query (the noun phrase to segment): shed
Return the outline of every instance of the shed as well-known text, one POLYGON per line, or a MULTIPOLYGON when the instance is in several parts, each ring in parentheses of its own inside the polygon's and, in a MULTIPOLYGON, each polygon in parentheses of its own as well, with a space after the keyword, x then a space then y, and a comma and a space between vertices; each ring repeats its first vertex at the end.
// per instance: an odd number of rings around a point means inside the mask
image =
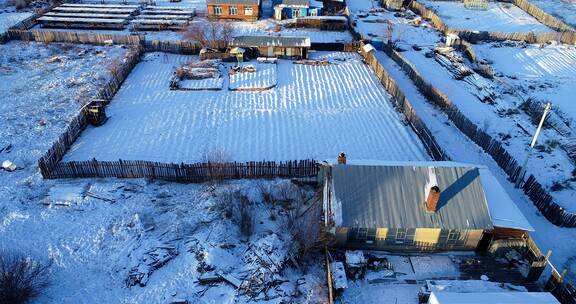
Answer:
POLYGON ((230 42, 230 47, 237 47, 257 49, 260 56, 265 57, 301 58, 307 58, 308 54, 308 50, 311 46, 310 39, 306 37, 276 36, 239 36, 233 38, 230 42))
POLYGON ((333 226, 337 243, 343 247, 369 249, 411 251, 434 250, 472 250, 476 249, 485 231, 494 231, 499 225, 522 231, 533 230, 519 211, 509 206, 514 203, 505 195, 499 192, 504 190, 491 185, 487 188, 483 181, 487 180, 492 183, 496 182, 487 169, 473 165, 448 162, 425 162, 403 163, 393 163, 332 165, 325 170, 324 189, 324 203, 327 225, 333 226), (494 200, 498 207, 490 208, 486 198, 494 200), (512 215, 504 214, 511 211, 512 215))
POLYGON ((445 292, 433 292, 430 297, 427 303, 430 304, 483 304, 487 303, 494 304, 561 304, 550 292, 489 292, 467 293, 445 292))

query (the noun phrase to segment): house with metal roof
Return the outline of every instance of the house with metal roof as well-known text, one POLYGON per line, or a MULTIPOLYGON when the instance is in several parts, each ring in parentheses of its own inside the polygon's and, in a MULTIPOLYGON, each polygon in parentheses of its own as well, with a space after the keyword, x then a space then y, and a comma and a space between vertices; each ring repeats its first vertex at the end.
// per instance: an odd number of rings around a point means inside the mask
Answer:
POLYGON ((346 164, 328 165, 323 168, 324 184, 323 196, 326 225, 333 230, 337 245, 353 248, 408 251, 465 250, 475 250, 488 233, 501 230, 503 234, 510 234, 513 230, 512 237, 520 237, 533 229, 501 187, 486 168, 450 162, 417 162, 410 163, 346 164))
POLYGON ((212 20, 230 20, 253 21, 257 21, 260 15, 261 1, 259 0, 206 0, 207 8, 207 17, 212 20))
POLYGON ((497 304, 561 304, 550 292, 472 292, 468 293, 448 292, 432 292, 427 304, 482 304, 486 303, 497 304))
POLYGON ((310 38, 306 37, 278 36, 271 36, 263 35, 261 36, 240 36, 232 38, 229 44, 230 47, 239 47, 247 49, 255 49, 260 57, 302 58, 307 58, 309 49, 311 46, 310 38))
POLYGON ((321 16, 323 7, 323 2, 316 0, 273 0, 274 10, 274 16, 276 20, 290 19, 294 18, 312 16, 321 16))

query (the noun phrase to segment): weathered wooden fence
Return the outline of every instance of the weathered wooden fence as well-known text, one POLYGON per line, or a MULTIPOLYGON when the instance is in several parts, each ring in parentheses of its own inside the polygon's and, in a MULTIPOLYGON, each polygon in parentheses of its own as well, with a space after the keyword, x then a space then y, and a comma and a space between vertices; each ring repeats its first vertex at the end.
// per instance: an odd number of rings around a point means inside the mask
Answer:
MULTIPOLYGON (((399 53, 385 44, 384 50, 402 69, 414 83, 420 92, 430 101, 443 111, 459 130, 479 146, 494 159, 499 166, 507 173, 511 181, 516 181, 520 176, 521 167, 514 157, 509 153, 498 140, 493 138, 470 120, 452 103, 446 95, 426 81, 425 79, 412 64, 399 53)), ((576 214, 567 211, 554 202, 552 198, 532 174, 523 185, 523 190, 528 196, 543 215, 553 224, 564 227, 576 227, 576 214)))
POLYGON ((511 1, 517 6, 533 16, 544 24, 554 29, 558 30, 558 32, 547 32, 543 33, 525 32, 502 32, 480 31, 465 29, 452 28, 448 26, 436 12, 415 0, 412 0, 409 5, 410 9, 424 18, 429 19, 431 23, 436 29, 444 34, 455 33, 461 38, 471 42, 486 41, 499 41, 512 40, 543 44, 552 41, 559 41, 563 43, 570 44, 576 43, 576 33, 574 29, 525 0, 517 0, 511 1))
POLYGON ((8 32, 10 39, 48 43, 68 43, 91 44, 97 45, 116 44, 131 45, 136 46, 140 45, 143 38, 137 35, 117 34, 106 34, 87 32, 64 31, 50 30, 33 30, 11 29, 8 32))
POLYGON ((307 160, 280 162, 269 161, 241 162, 179 164, 132 160, 104 161, 91 160, 84 161, 59 162, 56 167, 47 178, 85 178, 106 177, 129 178, 148 178, 179 182, 196 183, 212 180, 254 178, 293 177, 312 177, 318 174, 318 166, 316 160, 307 160))
POLYGON ((182 40, 151 40, 143 39, 143 45, 146 52, 163 52, 179 54, 198 55, 202 47, 200 44, 195 42, 182 40))
POLYGON ((363 57, 367 63, 372 69, 385 88, 393 98, 391 101, 396 109, 403 114, 413 130, 414 130, 423 143, 428 152, 434 160, 447 160, 449 159, 445 153, 440 147, 434 138, 432 134, 425 124, 418 116, 414 110, 412 104, 404 94, 400 88, 379 61, 375 57, 373 52, 367 53, 362 52, 363 57))
MULTIPOLYGON (((83 107, 72 119, 68 126, 56 141, 38 161, 38 165, 40 169, 41 173, 44 178, 49 178, 51 173, 57 166, 66 152, 87 126, 88 122, 86 111, 87 107, 83 107)), ((142 48, 133 48, 127 54, 124 60, 112 74, 111 78, 98 92, 92 99, 107 105, 108 104, 123 82, 138 62, 142 52, 142 48)), ((88 105, 92 102, 91 100, 88 105)))

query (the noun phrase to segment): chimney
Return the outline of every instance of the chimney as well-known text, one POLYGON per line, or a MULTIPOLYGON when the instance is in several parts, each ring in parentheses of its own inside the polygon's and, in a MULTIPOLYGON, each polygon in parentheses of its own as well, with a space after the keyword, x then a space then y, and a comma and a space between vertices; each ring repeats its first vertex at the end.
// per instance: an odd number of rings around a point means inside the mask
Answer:
POLYGON ((427 199, 426 200, 426 208, 427 212, 435 212, 437 211, 438 203, 440 196, 440 189, 438 186, 434 186, 430 188, 427 199))
POLYGON ((342 152, 338 155, 337 162, 338 160, 338 164, 346 164, 346 154, 343 152, 342 152))

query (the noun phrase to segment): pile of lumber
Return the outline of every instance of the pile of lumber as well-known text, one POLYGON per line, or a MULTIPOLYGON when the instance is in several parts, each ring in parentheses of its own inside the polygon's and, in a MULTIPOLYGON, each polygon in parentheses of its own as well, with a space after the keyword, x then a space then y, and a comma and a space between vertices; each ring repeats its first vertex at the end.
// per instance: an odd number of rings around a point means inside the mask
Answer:
POLYGON ((183 30, 189 23, 195 14, 195 10, 193 8, 173 6, 148 6, 131 22, 132 30, 138 31, 145 30, 183 30))
POLYGON ((132 16, 137 13, 139 7, 135 5, 109 4, 87 4, 65 3, 54 8, 46 13, 41 17, 37 19, 41 26, 55 28, 71 28, 94 29, 107 29, 122 30, 132 16))
POLYGON ((164 244, 164 245, 153 247, 146 251, 139 264, 131 269, 126 280, 127 287, 131 287, 137 285, 146 286, 150 276, 155 270, 161 267, 176 256, 178 252, 175 246, 170 244, 164 244))
POLYGON ((464 59, 454 51, 453 47, 436 47, 434 50, 434 58, 438 63, 449 71, 455 79, 464 81, 472 87, 471 93, 475 95, 480 101, 492 104, 496 102, 497 95, 491 82, 485 79, 464 64, 464 59))
POLYGON ((304 60, 299 60, 293 61, 293 64, 300 64, 307 65, 322 66, 328 65, 330 64, 328 60, 318 60, 302 59, 304 60))

